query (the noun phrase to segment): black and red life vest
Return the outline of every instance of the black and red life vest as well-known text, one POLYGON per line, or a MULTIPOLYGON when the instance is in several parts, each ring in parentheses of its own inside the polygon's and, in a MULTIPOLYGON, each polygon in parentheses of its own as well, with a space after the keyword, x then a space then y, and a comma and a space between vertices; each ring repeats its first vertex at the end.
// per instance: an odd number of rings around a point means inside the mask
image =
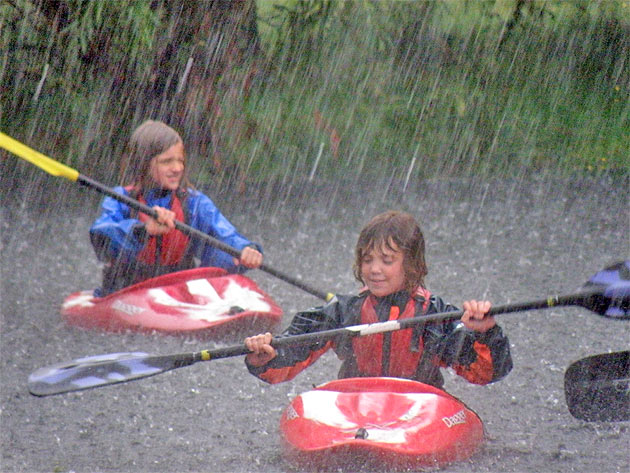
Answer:
MULTIPOLYGON (((404 378, 413 378, 423 354, 423 344, 422 337, 415 337, 412 328, 383 334, 376 334, 363 337, 356 337, 352 339, 352 346, 357 368, 361 376, 388 376, 404 378), (386 337, 390 337, 389 348, 385 350, 384 346, 386 337), (383 359, 384 349, 386 353, 386 360, 383 359), (387 366, 383 366, 384 361, 387 366)), ((416 297, 420 296, 424 299, 422 313, 427 312, 430 296, 430 291, 420 287, 416 291, 415 297, 410 297, 401 315, 398 306, 392 305, 388 321, 411 318, 416 316, 416 297)), ((367 296, 361 307, 361 324, 369 324, 379 322, 378 316, 375 309, 375 299, 371 296, 367 296)))

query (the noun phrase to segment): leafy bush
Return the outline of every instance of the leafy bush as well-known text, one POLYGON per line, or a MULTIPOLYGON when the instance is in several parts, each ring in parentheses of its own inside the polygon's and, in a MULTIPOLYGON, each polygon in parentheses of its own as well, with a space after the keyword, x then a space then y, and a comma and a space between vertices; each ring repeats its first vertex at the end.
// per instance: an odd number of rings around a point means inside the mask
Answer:
POLYGON ((238 182, 257 176, 268 179, 377 175, 399 180, 477 174, 514 175, 526 172, 596 172, 612 169, 627 173, 630 129, 628 109, 630 38, 627 0, 605 2, 521 0, 406 2, 307 0, 259 1, 255 12, 252 0, 181 3, 172 1, 11 0, 0 4, 1 73, 0 128, 36 148, 113 181, 121 150, 133 127, 148 116, 166 119, 182 130, 201 181, 235 176, 238 182))

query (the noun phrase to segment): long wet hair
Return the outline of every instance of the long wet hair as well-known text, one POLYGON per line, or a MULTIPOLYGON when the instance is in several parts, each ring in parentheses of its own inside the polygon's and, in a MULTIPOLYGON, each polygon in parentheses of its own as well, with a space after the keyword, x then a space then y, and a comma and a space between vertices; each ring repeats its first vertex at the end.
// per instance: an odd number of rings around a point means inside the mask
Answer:
MULTIPOLYGON (((161 121, 147 120, 138 127, 133 133, 127 146, 121 169, 120 180, 124 185, 132 185, 138 193, 155 186, 150 172, 150 168, 152 159, 176 144, 183 141, 178 132, 161 121)), ((184 174, 180 183, 180 188, 187 189, 190 185, 187 176, 187 166, 185 165, 184 174)))
POLYGON ((400 250, 403 254, 403 268, 405 272, 405 288, 411 295, 419 285, 424 288, 424 279, 428 272, 425 259, 425 246, 424 237, 417 221, 409 214, 398 211, 388 211, 374 217, 361 231, 355 249, 355 259, 353 267, 354 276, 360 283, 365 284, 361 276, 361 264, 365 255, 374 249, 387 248, 393 251, 400 250))

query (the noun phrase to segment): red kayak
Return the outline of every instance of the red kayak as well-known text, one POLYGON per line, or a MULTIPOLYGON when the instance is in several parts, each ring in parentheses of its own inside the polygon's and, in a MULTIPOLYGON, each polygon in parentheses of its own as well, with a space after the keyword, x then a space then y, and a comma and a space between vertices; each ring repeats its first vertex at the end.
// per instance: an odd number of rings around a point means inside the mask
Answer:
POLYGON ((435 387, 410 380, 390 378, 349 378, 329 382, 296 397, 285 410, 281 418, 281 431, 291 460, 314 469, 349 465, 355 468, 366 465, 381 469, 443 466, 448 463, 468 459, 484 441, 483 424, 478 416, 455 397, 435 387))
POLYGON ((244 333, 248 334, 272 331, 281 321, 282 309, 250 279, 243 275, 231 274, 220 268, 204 267, 169 274, 147 280, 101 298, 94 297, 92 291, 82 291, 71 294, 63 303, 61 313, 69 324, 85 328, 117 332, 125 331, 154 332, 169 334, 214 337, 244 333))

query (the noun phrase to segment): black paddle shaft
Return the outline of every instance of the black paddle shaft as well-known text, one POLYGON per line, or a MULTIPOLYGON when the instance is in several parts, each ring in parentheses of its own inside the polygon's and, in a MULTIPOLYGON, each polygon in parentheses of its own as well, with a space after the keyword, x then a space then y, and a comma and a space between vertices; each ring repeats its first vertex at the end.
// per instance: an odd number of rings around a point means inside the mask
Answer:
MULTIPOLYGON (((128 196, 117 193, 112 189, 80 173, 76 181, 83 185, 115 199, 125 204, 134 209, 142 212, 156 219, 158 215, 154 209, 128 196)), ((175 221, 175 227, 179 230, 188 235, 201 240, 236 258, 240 258, 241 252, 219 240, 180 221, 175 221)), ((329 300, 329 294, 311 287, 307 284, 297 279, 267 265, 263 263, 258 269, 266 272, 271 275, 288 283, 314 296, 323 300, 329 300)))
MULTIPOLYGON (((283 337, 273 338, 271 345, 276 348, 327 341, 339 337, 349 337, 362 336, 399 330, 417 326, 459 320, 465 311, 461 310, 413 317, 406 319, 353 326, 283 337)), ((576 305, 594 310, 600 308, 600 298, 603 298, 601 289, 595 288, 591 290, 575 294, 554 296, 534 301, 501 305, 493 307, 488 311, 487 316, 551 308, 557 306, 567 306, 576 305)), ((207 350, 197 353, 197 361, 201 361, 224 358, 248 354, 249 350, 243 345, 238 345, 212 350, 207 350), (201 354, 206 354, 202 358, 201 354)))
MULTIPOLYGON (((114 384, 147 377, 200 362, 243 355, 249 353, 245 344, 184 354, 151 356, 145 353, 122 353, 92 357, 55 365, 38 370, 29 376, 29 391, 35 396, 45 396, 114 384)), ((407 319, 359 325, 293 336, 279 337, 272 340, 272 345, 277 348, 283 346, 319 343, 341 337, 363 336, 399 330, 414 326, 459 319, 464 311, 455 311, 426 315, 407 319)), ((490 315, 548 308, 556 306, 578 305, 589 308, 595 306, 599 311, 601 300, 605 301, 602 288, 594 288, 590 291, 571 295, 549 297, 541 300, 493 307, 489 312, 490 315), (594 299, 598 304, 593 304, 594 299)))
MULTIPOLYGON (((444 312, 405 319, 359 325, 289 336, 273 338, 271 345, 276 348, 326 342, 333 339, 343 337, 357 337, 400 330, 422 325, 446 322, 460 319, 464 311, 458 311, 444 312)), ((200 362, 245 355, 251 351, 243 344, 185 354, 143 357, 145 362, 149 362, 163 371, 174 369, 200 362)), ((601 289, 593 289, 592 291, 569 295, 549 297, 545 299, 534 301, 502 305, 491 308, 487 316, 550 308, 556 306, 564 306, 577 305, 585 307, 591 307, 590 300, 601 294, 601 289)))

